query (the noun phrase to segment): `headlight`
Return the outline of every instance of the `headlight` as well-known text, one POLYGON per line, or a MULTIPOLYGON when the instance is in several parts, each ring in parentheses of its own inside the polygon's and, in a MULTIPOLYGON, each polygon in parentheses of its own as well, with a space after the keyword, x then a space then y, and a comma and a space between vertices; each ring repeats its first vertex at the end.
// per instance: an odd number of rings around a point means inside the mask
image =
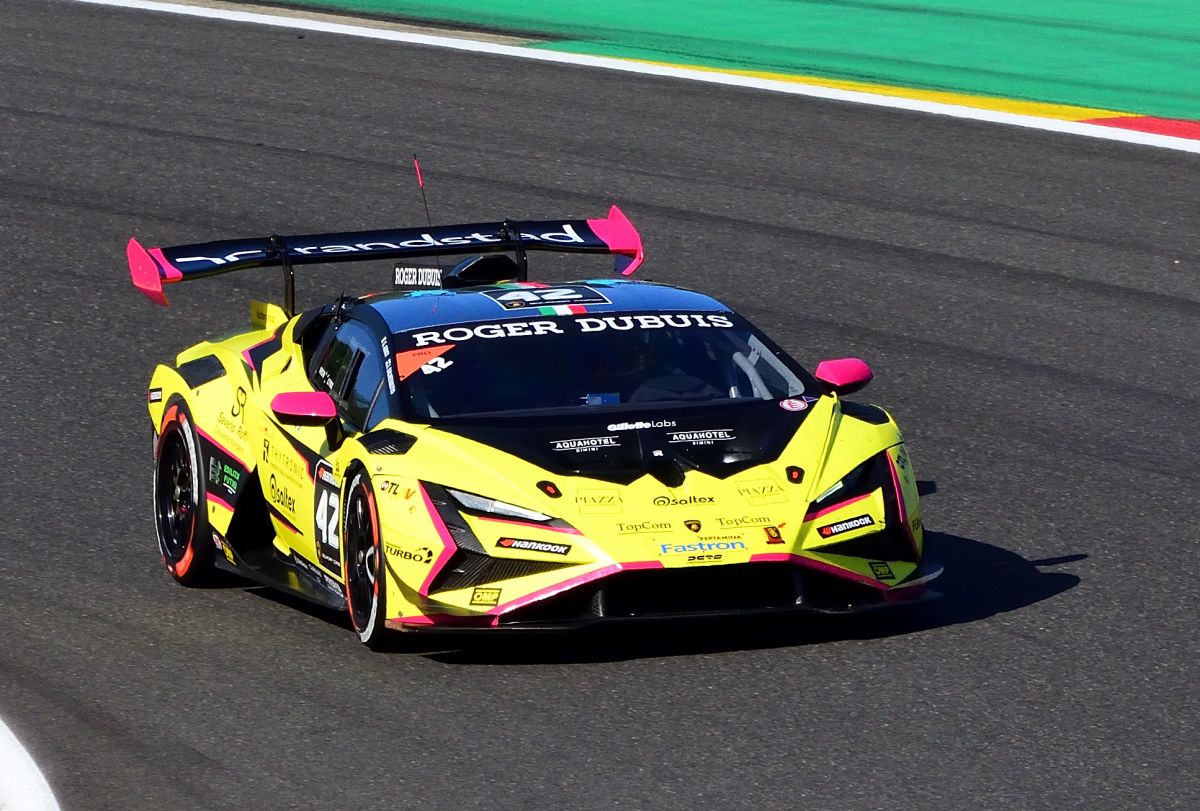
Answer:
POLYGON ((552 517, 535 511, 469 493, 447 488, 447 492, 457 501, 459 505, 469 510, 497 515, 502 515, 535 522, 544 522, 552 520, 552 517))
POLYGON ((875 456, 862 463, 847 474, 840 480, 820 495, 813 503, 813 507, 820 508, 835 501, 835 495, 843 499, 849 498, 865 489, 874 489, 873 487, 865 488, 864 485, 871 485, 871 475, 876 467, 878 457, 875 456))

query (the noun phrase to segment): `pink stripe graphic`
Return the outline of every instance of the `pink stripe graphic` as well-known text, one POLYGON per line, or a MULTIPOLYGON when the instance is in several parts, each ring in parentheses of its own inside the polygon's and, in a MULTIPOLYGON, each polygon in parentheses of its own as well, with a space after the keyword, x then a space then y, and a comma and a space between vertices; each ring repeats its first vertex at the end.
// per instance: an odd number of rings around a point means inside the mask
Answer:
POLYGON ((902 490, 899 481, 897 472, 890 453, 887 453, 887 458, 892 480, 896 495, 899 511, 900 520, 913 552, 919 561, 920 555, 915 539, 914 534, 908 522, 907 511, 902 490))
POLYGON ((882 591, 887 591, 889 587, 870 577, 821 561, 795 554, 785 553, 765 553, 751 556, 751 562, 764 562, 768 561, 783 562, 790 562, 844 579, 855 581, 882 591))
POLYGON ((815 513, 810 513, 805 516, 804 521, 807 522, 814 520, 829 513, 836 511, 870 497, 874 491, 868 493, 826 508, 815 513))
POLYGON ((193 425, 198 433, 215 447, 241 464, 245 469, 249 470, 249 467, 242 461, 238 455, 231 452, 219 442, 198 426, 193 425))
POLYGON ((445 546, 432 566, 429 573, 418 591, 423 596, 429 597, 429 588, 434 578, 440 570, 449 560, 457 550, 457 546, 421 484, 418 484, 427 510, 435 529, 445 546))
POLYGON ((229 512, 233 512, 234 508, 224 500, 208 492, 207 497, 208 501, 229 511, 229 512))

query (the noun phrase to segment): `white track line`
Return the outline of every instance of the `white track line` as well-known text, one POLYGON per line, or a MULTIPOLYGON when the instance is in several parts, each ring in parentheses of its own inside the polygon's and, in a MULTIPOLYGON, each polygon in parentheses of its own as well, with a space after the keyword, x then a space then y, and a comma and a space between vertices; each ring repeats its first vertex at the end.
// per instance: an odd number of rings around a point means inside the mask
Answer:
POLYGON ((48 784, 33 760, 9 728, 0 719, 0 811, 59 811, 59 807, 48 784))
POLYGON ((512 46, 477 40, 438 36, 270 14, 141 0, 75 0, 82 3, 173 13, 183 15, 345 35, 519 58, 545 62, 575 65, 748 88, 925 113, 1175 150, 1200 154, 1200 141, 1084 123, 1051 119, 936 102, 903 98, 710 71, 649 64, 633 61, 512 46))

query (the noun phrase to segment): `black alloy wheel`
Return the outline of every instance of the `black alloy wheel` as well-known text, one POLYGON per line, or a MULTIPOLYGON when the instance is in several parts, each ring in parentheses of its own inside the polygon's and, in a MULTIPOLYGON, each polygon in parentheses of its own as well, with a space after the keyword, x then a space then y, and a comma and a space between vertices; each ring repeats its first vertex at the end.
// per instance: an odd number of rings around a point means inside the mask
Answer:
POLYGON ((353 476, 347 492, 342 533, 346 595, 353 626, 360 640, 373 649, 379 649, 384 633, 386 593, 382 552, 378 519, 372 487, 367 472, 359 470, 353 476))
POLYGON ((199 449, 193 429, 186 413, 180 406, 174 405, 168 409, 157 447, 154 481, 154 504, 156 529, 162 558, 168 570, 177 581, 188 586, 200 585, 211 578, 215 556, 214 547, 208 536, 209 526, 205 510, 206 498, 203 477, 199 475, 199 449))

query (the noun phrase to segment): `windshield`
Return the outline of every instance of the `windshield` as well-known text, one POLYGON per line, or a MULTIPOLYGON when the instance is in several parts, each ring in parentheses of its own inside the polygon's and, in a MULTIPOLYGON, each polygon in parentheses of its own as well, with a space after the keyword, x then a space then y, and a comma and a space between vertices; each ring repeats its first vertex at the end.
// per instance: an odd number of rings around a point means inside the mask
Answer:
POLYGON ((682 405, 794 398, 815 386, 810 377, 736 314, 704 312, 531 318, 461 324, 439 329, 426 328, 397 333, 393 339, 402 404, 410 417, 419 421, 487 414, 580 413, 584 410, 620 411, 623 406, 682 405))

